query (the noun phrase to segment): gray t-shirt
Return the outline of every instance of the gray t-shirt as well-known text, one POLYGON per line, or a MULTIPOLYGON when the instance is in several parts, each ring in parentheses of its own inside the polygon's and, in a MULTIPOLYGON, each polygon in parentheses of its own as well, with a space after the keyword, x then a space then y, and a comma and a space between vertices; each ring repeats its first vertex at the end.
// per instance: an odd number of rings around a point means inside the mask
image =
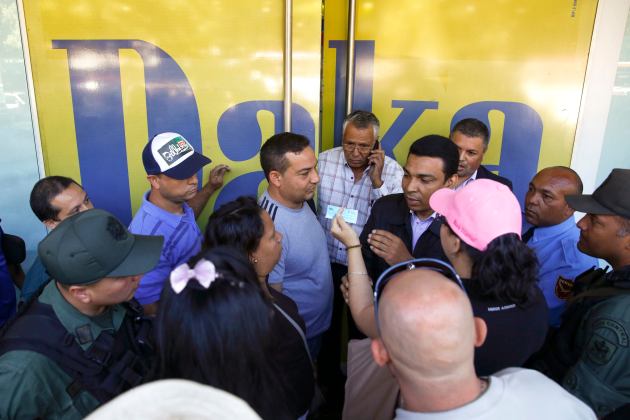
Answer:
POLYGON ((306 334, 307 338, 315 337, 328 329, 332 314, 333 283, 325 234, 315 215, 308 205, 304 204, 301 209, 295 209, 287 208, 271 198, 266 190, 259 200, 259 204, 269 213, 275 225, 276 230, 283 234, 281 258, 269 276, 269 284, 283 282, 283 293, 290 297, 297 304, 299 312, 306 324, 306 334))

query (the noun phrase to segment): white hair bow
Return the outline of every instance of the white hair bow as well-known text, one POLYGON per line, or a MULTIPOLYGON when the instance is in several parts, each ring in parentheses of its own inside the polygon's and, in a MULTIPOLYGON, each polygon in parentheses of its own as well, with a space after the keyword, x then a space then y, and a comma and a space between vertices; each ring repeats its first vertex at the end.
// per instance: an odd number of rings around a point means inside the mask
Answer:
POLYGON ((170 275, 170 283, 173 290, 177 294, 184 290, 188 283, 192 279, 196 279, 203 288, 208 289, 214 280, 221 275, 217 273, 213 263, 205 259, 200 259, 192 269, 185 263, 180 265, 173 270, 170 275))

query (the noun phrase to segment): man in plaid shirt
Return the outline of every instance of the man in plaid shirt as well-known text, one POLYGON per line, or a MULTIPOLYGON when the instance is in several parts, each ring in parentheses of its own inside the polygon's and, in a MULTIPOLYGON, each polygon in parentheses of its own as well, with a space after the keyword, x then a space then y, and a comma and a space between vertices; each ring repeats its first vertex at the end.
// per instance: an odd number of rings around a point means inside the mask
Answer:
MULTIPOLYGON (((321 180, 318 186, 318 218, 326 234, 334 285, 334 300, 331 327, 325 337, 319 361, 321 380, 343 386, 339 371, 340 342, 343 302, 343 298, 339 289, 341 279, 347 272, 346 248, 330 234, 332 219, 326 219, 328 206, 333 206, 356 210, 358 214, 356 222, 352 226, 359 235, 369 216, 372 204, 379 198, 386 195, 402 192, 403 169, 395 160, 385 155, 379 144, 379 121, 373 113, 359 110, 351 113, 344 119, 342 145, 319 154, 318 171, 321 180)), ((349 318, 349 334, 351 338, 363 337, 349 318)), ((334 395, 328 396, 334 398, 340 396, 338 391, 330 389, 334 395)))

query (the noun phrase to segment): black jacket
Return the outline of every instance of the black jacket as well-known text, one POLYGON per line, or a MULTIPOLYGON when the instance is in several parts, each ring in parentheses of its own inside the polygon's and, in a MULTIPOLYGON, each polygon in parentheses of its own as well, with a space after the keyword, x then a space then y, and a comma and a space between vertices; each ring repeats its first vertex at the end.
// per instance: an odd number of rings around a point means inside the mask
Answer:
POLYGON ((440 236, 441 221, 434 221, 418 240, 412 250, 412 230, 410 218, 410 211, 402 193, 383 196, 374 203, 369 217, 360 236, 362 251, 368 273, 375 282, 382 272, 389 268, 389 264, 372 252, 367 241, 368 235, 375 229, 385 230, 392 233, 402 239, 407 248, 415 258, 434 258, 449 262, 441 247, 440 236))
POLYGON ((495 174, 488 170, 482 165, 478 169, 476 179, 489 179, 503 184, 507 186, 511 190, 513 190, 512 182, 508 179, 495 174))

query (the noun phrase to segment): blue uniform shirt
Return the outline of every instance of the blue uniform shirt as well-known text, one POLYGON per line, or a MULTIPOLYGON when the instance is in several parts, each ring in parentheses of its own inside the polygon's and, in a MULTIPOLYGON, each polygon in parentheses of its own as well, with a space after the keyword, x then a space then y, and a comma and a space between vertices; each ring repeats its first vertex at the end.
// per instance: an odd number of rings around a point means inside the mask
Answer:
POLYGON ((201 250, 202 234, 196 222, 193 210, 185 202, 183 206, 184 214, 180 215, 171 213, 148 201, 148 192, 143 198, 143 203, 134 217, 129 227, 129 231, 135 234, 164 236, 164 242, 159 262, 154 269, 143 275, 135 295, 136 299, 143 305, 153 303, 159 300, 164 282, 169 276, 171 271, 179 265, 186 262, 201 250))
POLYGON ((598 260, 582 253, 576 248, 579 237, 579 229, 576 225, 574 219, 571 217, 561 223, 553 226, 536 228, 531 239, 527 242, 528 246, 535 251, 540 265, 538 277, 539 286, 543 292, 549 308, 549 322, 551 326, 557 327, 560 323, 561 316, 566 306, 566 300, 570 294, 572 283, 576 276, 594 266, 598 266, 598 260))

